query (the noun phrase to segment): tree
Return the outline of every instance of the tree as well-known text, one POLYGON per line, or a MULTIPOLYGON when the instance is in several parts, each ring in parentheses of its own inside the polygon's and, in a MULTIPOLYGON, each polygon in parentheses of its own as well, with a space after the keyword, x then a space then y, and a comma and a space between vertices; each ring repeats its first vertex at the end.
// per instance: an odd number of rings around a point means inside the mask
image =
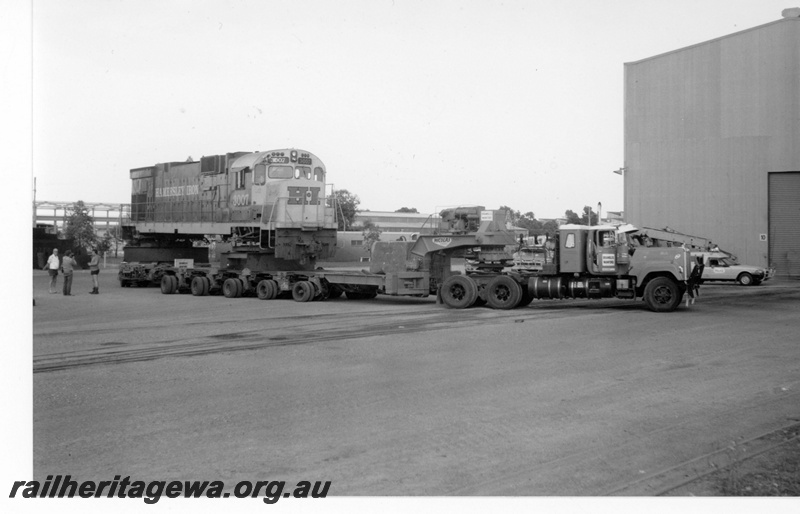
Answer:
POLYGON ((566 224, 584 224, 581 219, 575 212, 571 210, 569 210, 565 211, 566 224))
POLYGON ((123 242, 122 231, 122 227, 118 225, 110 226, 106 232, 106 236, 111 238, 109 249, 113 246, 114 250, 114 257, 118 257, 118 253, 119 245, 123 242))
POLYGON ((582 224, 591 225, 595 225, 599 224, 598 216, 593 210, 590 206, 584 206, 583 210, 583 214, 581 217, 582 224))
POLYGON ((521 215, 517 221, 516 226, 523 228, 528 230, 529 235, 540 235, 544 233, 543 228, 543 224, 536 219, 533 212, 529 211, 521 215))
POLYGON ((334 195, 336 202, 336 211, 338 222, 338 230, 345 230, 352 228, 360 201, 359 197, 345 189, 334 191, 334 195))
POLYGON ((362 234, 364 238, 362 243, 367 252, 371 254, 371 251, 373 243, 380 240, 380 236, 382 232, 372 221, 366 220, 363 225, 363 229, 362 234))
POLYGON ((553 220, 549 220, 543 224, 542 229, 544 234, 548 236, 548 238, 553 238, 558 232, 558 223, 553 220))
POLYGON ((67 209, 67 217, 64 230, 64 236, 69 239, 73 239, 75 244, 75 248, 79 250, 85 250, 96 245, 97 239, 94 227, 94 221, 83 201, 77 201, 71 207, 67 209))
POLYGON ((515 227, 520 217, 520 212, 511 208, 511 207, 505 205, 501 205, 497 210, 505 210, 507 214, 506 219, 509 222, 515 227))
POLYGON ((416 208, 412 208, 402 207, 394 212, 399 213, 418 213, 418 211, 416 208))
POLYGON ((113 244, 113 238, 109 232, 107 231, 102 238, 98 240, 95 247, 97 252, 101 255, 109 251, 113 244))

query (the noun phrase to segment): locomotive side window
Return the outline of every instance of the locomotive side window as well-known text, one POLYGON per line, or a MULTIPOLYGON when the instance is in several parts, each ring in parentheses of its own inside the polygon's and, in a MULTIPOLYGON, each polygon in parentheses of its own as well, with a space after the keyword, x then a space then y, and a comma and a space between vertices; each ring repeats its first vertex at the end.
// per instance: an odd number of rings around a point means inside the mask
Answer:
POLYGON ((253 179, 253 183, 257 185, 261 185, 265 184, 266 180, 266 175, 267 173, 265 164, 259 164, 255 166, 253 179))
POLYGON ((317 167, 315 168, 314 169, 314 180, 317 181, 324 181, 324 172, 321 167, 317 167))
POLYGON ((565 248, 575 248, 575 234, 573 233, 568 233, 567 236, 565 243, 565 248))
POLYGON ((268 176, 273 179, 289 179, 293 177, 294 171, 291 166, 270 166, 268 176))

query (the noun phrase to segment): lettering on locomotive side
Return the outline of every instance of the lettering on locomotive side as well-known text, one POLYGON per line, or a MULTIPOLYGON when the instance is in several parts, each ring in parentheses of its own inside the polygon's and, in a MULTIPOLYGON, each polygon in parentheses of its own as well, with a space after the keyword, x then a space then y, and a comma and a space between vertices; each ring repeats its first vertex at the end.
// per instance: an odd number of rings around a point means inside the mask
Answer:
POLYGON ((200 195, 200 189, 199 184, 193 184, 191 185, 160 187, 155 188, 155 197, 158 198, 174 197, 200 195))
POLYGON ((300 205, 304 204, 309 205, 319 205, 320 203, 319 197, 320 187, 289 186, 288 188, 289 198, 286 204, 293 205, 300 205))
POLYGON ((249 204, 249 197, 248 193, 238 193, 231 195, 230 200, 231 205, 236 206, 244 206, 249 204))
POLYGON ((431 240, 434 244, 445 247, 449 245, 452 241, 452 239, 448 237, 435 237, 437 238, 432 238, 431 240))

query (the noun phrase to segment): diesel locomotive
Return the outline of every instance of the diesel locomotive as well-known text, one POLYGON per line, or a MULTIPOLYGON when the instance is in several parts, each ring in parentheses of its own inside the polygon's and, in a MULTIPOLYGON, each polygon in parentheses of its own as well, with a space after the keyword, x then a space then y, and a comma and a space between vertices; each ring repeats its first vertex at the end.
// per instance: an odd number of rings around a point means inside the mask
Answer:
POLYGON ((321 160, 309 152, 296 148, 260 152, 238 152, 202 157, 199 161, 167 162, 130 170, 132 185, 130 219, 121 225, 126 245, 120 280, 123 286, 146 281, 159 281, 152 273, 157 265, 173 265, 176 259, 190 259, 196 263, 208 263, 209 236, 230 243, 230 251, 219 256, 224 267, 233 269, 266 270, 312 270, 317 259, 330 258, 335 250, 337 221, 334 195, 326 186, 326 169, 321 160))

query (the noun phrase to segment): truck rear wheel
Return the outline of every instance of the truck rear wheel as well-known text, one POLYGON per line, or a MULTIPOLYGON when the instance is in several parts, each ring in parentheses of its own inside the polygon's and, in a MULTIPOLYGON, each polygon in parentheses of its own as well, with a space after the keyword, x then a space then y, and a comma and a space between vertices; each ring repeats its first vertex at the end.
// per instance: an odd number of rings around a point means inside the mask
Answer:
POLYGON ((650 281, 645 288, 643 296, 646 304, 651 311, 656 312, 670 312, 675 310, 681 303, 682 297, 681 291, 675 281, 666 277, 657 277, 650 281))
POLYGON ((459 309, 467 308, 474 304, 478 295, 477 286, 474 280, 467 276, 461 275, 454 275, 445 280, 442 286, 441 292, 442 300, 448 307, 459 309))
POLYGON ((314 285, 306 281, 302 281, 295 284, 292 289, 292 296, 295 301, 300 302, 309 302, 314 298, 315 294, 315 290, 314 285))
POLYGON ((504 275, 500 275, 491 281, 486 289, 486 297, 488 305, 492 308, 505 310, 514 308, 518 306, 522 298, 522 288, 515 280, 508 276, 504 275))

